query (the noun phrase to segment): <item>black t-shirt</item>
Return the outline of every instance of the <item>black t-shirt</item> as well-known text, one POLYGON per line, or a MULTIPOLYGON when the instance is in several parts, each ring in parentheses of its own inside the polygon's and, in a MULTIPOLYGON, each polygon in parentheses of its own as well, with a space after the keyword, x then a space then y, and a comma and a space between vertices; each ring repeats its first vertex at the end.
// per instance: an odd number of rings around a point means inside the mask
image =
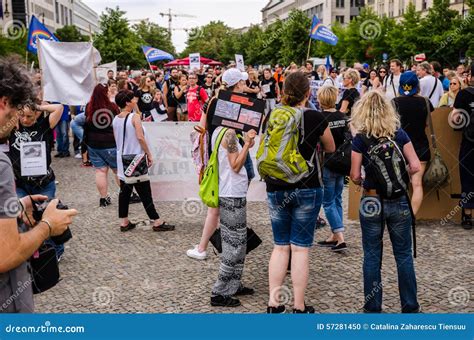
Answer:
POLYGON ((310 72, 307 72, 307 75, 308 79, 313 80, 320 80, 318 73, 314 70, 310 72))
POLYGON ((138 90, 135 92, 135 96, 138 97, 138 107, 141 112, 147 112, 152 110, 153 108, 153 96, 151 92, 142 90, 138 90))
POLYGON ((206 74, 198 74, 197 77, 198 79, 197 84, 200 86, 204 85, 206 78, 206 74))
MULTIPOLYGON (((470 115, 470 124, 474 124, 474 87, 470 86, 470 87, 459 91, 455 99, 453 107, 457 109, 462 109, 470 115)), ((474 142, 469 140, 464 133, 462 139, 463 143, 469 142, 474 145, 474 142)))
POLYGON ((268 79, 270 80, 264 79, 261 82, 261 88, 264 89, 265 85, 269 85, 270 91, 271 92, 266 93, 264 92, 266 96, 265 99, 273 99, 277 97, 276 90, 276 80, 273 78, 268 79))
POLYGON ((350 89, 345 89, 343 93, 342 98, 337 107, 338 111, 340 109, 343 101, 346 100, 348 101, 348 110, 346 114, 347 116, 351 116, 351 110, 355 102, 359 99, 360 95, 357 89, 355 88, 348 88, 350 89))
POLYGON ((16 179, 19 180, 21 176, 21 163, 20 144, 27 142, 36 142, 40 141, 45 142, 46 148, 46 165, 49 170, 51 163, 51 157, 52 141, 51 137, 54 131, 50 128, 49 116, 41 116, 34 125, 27 127, 20 125, 18 129, 15 129, 11 132, 9 140, 10 150, 8 154, 12 163, 16 179))
POLYGON ((176 107, 176 101, 174 97, 174 88, 179 84, 178 81, 175 81, 171 78, 169 78, 166 82, 168 90, 167 96, 168 106, 175 107, 176 107))
MULTIPOLYGON (((187 92, 183 92, 180 98, 177 98, 174 94, 173 96, 176 102, 180 104, 186 104, 187 102, 187 92)), ((181 88, 182 87, 178 86, 178 90, 181 90, 181 88)))
MULTIPOLYGON (((255 81, 253 81, 247 80, 247 87, 253 90, 257 89, 259 87, 259 83, 255 81)), ((252 98, 257 98, 257 93, 247 93, 245 94, 252 98)))
MULTIPOLYGON (((325 130, 328 126, 328 122, 322 112, 311 110, 306 110, 304 113, 304 139, 299 146, 299 150, 302 156, 308 161, 310 161, 314 154, 318 143, 325 130)), ((301 189, 316 188, 321 187, 322 184, 319 180, 320 173, 316 164, 316 155, 313 162, 314 164, 314 169, 310 176, 296 183, 292 184, 270 178, 266 179, 267 192, 301 189)))
POLYGON ((370 80, 370 78, 368 78, 363 81, 363 86, 367 87, 367 89, 371 89, 373 86, 370 80))
POLYGON ((342 112, 338 111, 331 112, 329 111, 322 111, 328 123, 328 127, 330 128, 337 150, 344 142, 345 138, 345 133, 347 130, 348 119, 342 112))
POLYGON ((208 98, 212 98, 213 97, 215 93, 215 89, 216 87, 214 81, 211 85, 203 84, 202 87, 206 92, 208 96, 208 98))
MULTIPOLYGON (((420 96, 401 96, 393 99, 396 108, 400 116, 401 126, 413 143, 415 150, 425 149, 429 149, 429 141, 425 131, 426 127, 428 111, 427 104, 425 98, 420 96)), ((434 111, 433 105, 428 99, 429 108, 430 112, 434 111)))

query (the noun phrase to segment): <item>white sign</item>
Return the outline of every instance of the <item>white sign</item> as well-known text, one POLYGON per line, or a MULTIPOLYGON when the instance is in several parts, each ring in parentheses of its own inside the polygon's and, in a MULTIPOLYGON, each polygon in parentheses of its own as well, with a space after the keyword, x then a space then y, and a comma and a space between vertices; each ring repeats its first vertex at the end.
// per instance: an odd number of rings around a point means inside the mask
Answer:
MULTIPOLYGON (((154 159, 154 164, 149 170, 154 198, 163 201, 172 201, 199 200, 199 193, 198 176, 192 159, 191 152, 193 146, 190 137, 196 123, 186 122, 179 123, 169 122, 155 123, 157 122, 144 122, 145 134, 148 144, 154 159)), ((259 145, 259 140, 257 135, 255 145, 250 151, 256 176, 252 181, 247 196, 247 200, 252 201, 265 201, 267 197, 265 182, 261 181, 256 168, 257 164, 255 156, 259 145)))
POLYGON ((235 55, 236 67, 236 68, 240 70, 241 72, 245 72, 245 67, 243 55, 237 54, 235 55))
POLYGON ((108 80, 109 80, 108 75, 108 71, 111 70, 113 71, 113 76, 115 80, 117 73, 117 62, 115 61, 110 63, 106 64, 99 65, 96 70, 96 72, 97 78, 99 83, 103 84, 107 84, 108 80))
POLYGON ((38 142, 24 142, 20 143, 21 170, 21 176, 43 176, 47 175, 47 163, 46 144, 43 140, 38 142))
POLYGON ((189 55, 190 67, 190 71, 199 70, 201 66, 200 59, 200 53, 193 53, 189 55))

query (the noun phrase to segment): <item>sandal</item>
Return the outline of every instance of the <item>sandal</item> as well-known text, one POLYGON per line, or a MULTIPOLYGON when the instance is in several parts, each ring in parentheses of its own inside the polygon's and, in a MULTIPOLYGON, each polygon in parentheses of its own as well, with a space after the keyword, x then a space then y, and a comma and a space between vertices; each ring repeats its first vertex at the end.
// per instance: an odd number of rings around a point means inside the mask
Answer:
POLYGON ((153 231, 158 232, 171 231, 175 230, 175 226, 174 225, 170 225, 165 222, 164 221, 161 225, 157 226, 153 226, 153 231))
POLYGON ((92 167, 92 163, 89 161, 85 161, 85 162, 83 161, 81 166, 84 167, 92 167))

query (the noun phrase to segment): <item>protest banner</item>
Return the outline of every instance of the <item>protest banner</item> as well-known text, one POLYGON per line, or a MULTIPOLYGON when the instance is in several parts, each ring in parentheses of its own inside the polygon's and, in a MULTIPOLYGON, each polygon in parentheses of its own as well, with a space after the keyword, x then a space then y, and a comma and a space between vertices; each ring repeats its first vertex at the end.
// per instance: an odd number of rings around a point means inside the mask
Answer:
POLYGON ((201 66, 200 53, 193 53, 189 55, 189 63, 190 69, 191 71, 198 70, 199 70, 201 66))
POLYGON ((85 105, 89 100, 97 81, 94 68, 100 62, 101 58, 99 53, 93 46, 91 42, 60 42, 45 40, 38 40, 39 44, 38 53, 40 66, 43 76, 42 87, 43 85, 43 97, 44 101, 57 102, 67 105, 85 105))
POLYGON ((114 72, 114 79, 116 78, 117 74, 117 62, 115 61, 110 63, 100 65, 97 67, 96 72, 97 78, 99 83, 106 84, 108 80, 108 76, 107 74, 110 69, 114 72))
MULTIPOLYGON (((154 159, 154 165, 149 169, 149 173, 152 184, 153 196, 160 201, 172 201, 199 200, 199 194, 198 176, 192 159, 191 152, 193 146, 190 137, 191 133, 194 129, 195 123, 181 123, 163 122, 161 123, 151 122, 144 123, 145 135, 154 159)), ((257 175, 251 183, 247 197, 248 201, 262 201, 266 200, 266 192, 265 183, 260 181, 256 167, 256 154, 259 141, 257 136, 255 146, 249 151, 254 165, 254 170, 257 175)))
POLYGON ((235 55, 236 67, 236 68, 240 70, 241 72, 245 72, 245 67, 243 55, 237 54, 235 55))
POLYGON ((262 100, 250 97, 244 94, 227 91, 219 91, 218 98, 215 108, 215 112, 211 113, 214 117, 212 123, 213 125, 229 127, 237 130, 248 131, 252 129, 259 131, 264 116, 265 102, 262 100))

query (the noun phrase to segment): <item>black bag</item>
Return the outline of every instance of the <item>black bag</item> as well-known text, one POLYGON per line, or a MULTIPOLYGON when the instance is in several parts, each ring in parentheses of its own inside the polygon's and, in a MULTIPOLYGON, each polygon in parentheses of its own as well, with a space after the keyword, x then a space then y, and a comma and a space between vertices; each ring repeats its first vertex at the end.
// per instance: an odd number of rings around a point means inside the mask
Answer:
MULTIPOLYGON (((262 241, 258 235, 251 228, 247 228, 247 247, 246 252, 247 254, 258 247, 262 242, 262 241)), ((210 238, 210 241, 218 253, 222 253, 222 244, 221 231, 219 227, 213 234, 210 238)))
POLYGON ((326 167, 333 172, 345 176, 349 176, 351 168, 352 139, 351 133, 346 130, 344 142, 334 153, 326 153, 324 160, 324 167, 326 167))
POLYGON ((366 177, 370 177, 374 182, 376 186, 376 193, 382 197, 380 198, 393 199, 404 196, 408 191, 409 175, 406 169, 407 165, 403 154, 396 142, 390 138, 386 137, 376 138, 368 138, 364 136, 362 137, 368 148, 368 156, 370 160, 370 167, 368 167, 366 177))
POLYGON ((125 183, 130 184, 134 184, 140 182, 149 181, 148 170, 148 165, 147 158, 145 154, 132 154, 124 155, 124 150, 126 131, 127 122, 130 115, 129 113, 125 119, 123 131, 122 151, 121 155, 125 180, 125 183))
MULTIPOLYGON (((469 140, 473 141, 474 139, 474 107, 471 106, 471 112, 467 113, 470 117, 464 117, 469 123, 464 126, 463 132, 465 137, 469 140)), ((466 88, 467 93, 468 92, 474 97, 474 86, 470 86, 466 88)), ((474 102, 474 100, 470 102, 472 106, 472 102, 474 102)))
POLYGON ((55 248, 49 244, 43 243, 36 253, 30 258, 33 294, 38 294, 46 291, 55 286, 60 280, 59 268, 57 260, 55 248))

